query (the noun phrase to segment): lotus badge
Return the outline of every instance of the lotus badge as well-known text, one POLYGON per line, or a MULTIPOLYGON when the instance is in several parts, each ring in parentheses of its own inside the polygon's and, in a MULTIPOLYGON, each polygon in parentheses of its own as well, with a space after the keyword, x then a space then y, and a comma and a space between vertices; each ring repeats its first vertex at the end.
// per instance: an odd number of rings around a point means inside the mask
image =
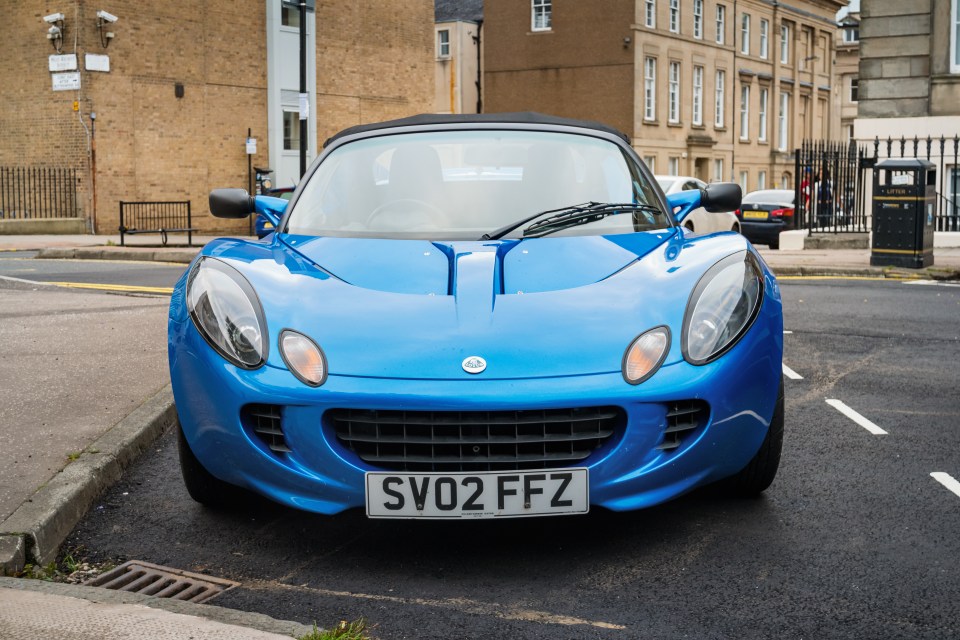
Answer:
POLYGON ((486 361, 482 357, 476 356, 470 356, 463 360, 462 365, 463 370, 472 374, 478 374, 484 371, 487 365, 486 361))

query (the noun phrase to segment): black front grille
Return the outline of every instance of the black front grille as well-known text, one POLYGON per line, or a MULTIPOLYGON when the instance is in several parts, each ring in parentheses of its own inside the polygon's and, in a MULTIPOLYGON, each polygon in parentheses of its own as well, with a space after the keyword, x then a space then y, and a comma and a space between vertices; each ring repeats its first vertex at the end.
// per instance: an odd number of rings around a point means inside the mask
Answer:
POLYGON ((282 428, 281 407, 276 405, 262 404, 252 404, 244 406, 241 412, 243 423, 272 451, 280 454, 289 453, 291 450, 286 442, 282 428))
POLYGON ((627 418, 622 409, 615 407, 588 407, 586 408, 509 411, 449 412, 337 409, 327 411, 325 417, 341 444, 357 454, 362 460, 385 470, 408 471, 471 471, 551 468, 576 465, 617 434, 622 433, 627 418))
POLYGON ((679 448, 683 440, 700 427, 705 424, 709 416, 709 406, 706 402, 698 400, 688 400, 668 403, 667 425, 664 431, 664 439, 657 448, 664 451, 671 451, 679 448))

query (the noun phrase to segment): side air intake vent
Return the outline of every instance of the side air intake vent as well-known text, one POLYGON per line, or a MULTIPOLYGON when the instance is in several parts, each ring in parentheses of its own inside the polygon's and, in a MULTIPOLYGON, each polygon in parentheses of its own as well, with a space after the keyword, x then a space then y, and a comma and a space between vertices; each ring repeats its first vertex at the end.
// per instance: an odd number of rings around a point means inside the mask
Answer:
POLYGON ((251 404, 243 407, 241 417, 244 424, 250 430, 272 451, 279 454, 289 453, 291 449, 286 442, 282 426, 281 407, 277 405, 261 404, 251 404))
POLYGON ((699 400, 689 400, 668 403, 667 424, 662 442, 657 448, 663 451, 671 451, 680 447, 684 439, 693 434, 697 429, 706 424, 709 414, 709 406, 706 402, 699 400))

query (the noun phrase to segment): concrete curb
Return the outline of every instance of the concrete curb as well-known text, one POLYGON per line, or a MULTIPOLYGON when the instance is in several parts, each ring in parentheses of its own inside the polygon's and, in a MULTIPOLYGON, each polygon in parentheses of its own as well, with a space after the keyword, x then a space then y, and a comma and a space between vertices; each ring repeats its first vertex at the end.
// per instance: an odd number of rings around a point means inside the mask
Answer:
POLYGON ((878 278, 898 280, 919 280, 954 281, 960 280, 960 270, 931 267, 924 269, 913 270, 892 268, 868 268, 821 266, 778 266, 768 265, 777 277, 819 277, 878 278))
POLYGON ((246 612, 205 604, 199 604, 93 587, 51 582, 0 577, 0 588, 15 589, 80 599, 95 603, 108 604, 126 604, 141 605, 174 613, 203 618, 225 624, 240 626, 265 632, 294 637, 301 636, 311 632, 313 627, 291 621, 279 620, 263 614, 246 612))
POLYGON ((5 574, 15 574, 22 570, 25 563, 46 564, 55 560, 59 547, 76 524, 88 510, 100 493, 117 481, 125 469, 155 440, 177 420, 171 388, 168 384, 85 449, 77 460, 73 461, 11 514, 0 526, 0 566, 5 574))
POLYGON ((53 247, 40 249, 36 258, 43 259, 113 260, 122 261, 170 262, 186 264, 190 263, 199 251, 200 247, 193 249, 155 250, 112 248, 70 248, 53 247))

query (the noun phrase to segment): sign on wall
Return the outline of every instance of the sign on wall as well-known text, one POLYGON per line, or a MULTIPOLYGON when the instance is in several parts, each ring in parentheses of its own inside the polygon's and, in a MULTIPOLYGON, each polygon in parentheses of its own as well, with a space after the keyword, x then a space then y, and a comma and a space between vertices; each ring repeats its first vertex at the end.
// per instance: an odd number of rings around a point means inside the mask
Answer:
POLYGON ((80 72, 68 72, 66 73, 55 73, 51 74, 52 84, 52 91, 62 91, 77 90, 81 88, 80 72))
POLYGON ((94 54, 89 54, 85 54, 85 67, 87 71, 110 72, 110 60, 108 55, 94 54))
POLYGON ((69 71, 73 71, 77 69, 77 56, 73 54, 54 55, 49 55, 49 71, 54 72, 69 71))

